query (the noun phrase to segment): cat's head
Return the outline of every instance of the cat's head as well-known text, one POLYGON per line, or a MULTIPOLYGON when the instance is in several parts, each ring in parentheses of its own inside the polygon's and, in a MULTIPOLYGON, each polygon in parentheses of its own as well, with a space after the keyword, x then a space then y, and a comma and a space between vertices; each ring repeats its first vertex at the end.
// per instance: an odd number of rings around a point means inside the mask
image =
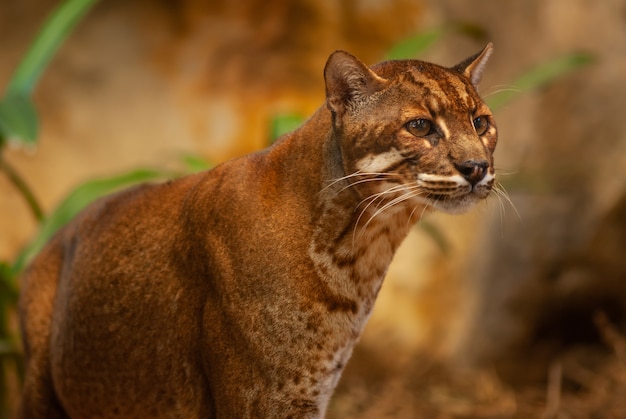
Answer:
POLYGON ((493 156, 497 140, 496 125, 491 112, 476 91, 483 70, 493 48, 489 43, 482 51, 451 68, 447 68, 417 60, 402 60, 383 62, 370 68, 347 52, 337 51, 329 57, 325 70, 327 105, 332 114, 334 135, 339 139, 345 173, 354 190, 365 198, 376 194, 381 202, 394 200, 426 204, 443 211, 455 213, 462 212, 489 195, 495 180, 493 156))

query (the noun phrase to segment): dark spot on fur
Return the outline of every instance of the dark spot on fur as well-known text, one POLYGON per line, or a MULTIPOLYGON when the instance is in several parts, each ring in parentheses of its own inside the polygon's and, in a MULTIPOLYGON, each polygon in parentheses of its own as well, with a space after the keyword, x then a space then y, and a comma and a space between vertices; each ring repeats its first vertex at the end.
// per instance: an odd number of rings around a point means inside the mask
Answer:
POLYGON ((351 312, 352 314, 356 314, 358 310, 358 305, 356 301, 343 297, 338 297, 331 300, 326 301, 326 304, 330 312, 342 311, 343 312, 351 312))
POLYGON ((291 405, 293 406, 308 411, 306 412, 314 413, 318 412, 317 404, 314 400, 306 399, 294 399, 296 400, 292 400, 291 405))
POLYGON ((347 256, 340 256, 335 253, 334 252, 332 256, 333 262, 337 267, 341 268, 353 266, 356 263, 357 257, 359 255, 351 254, 347 256))
POLYGON ((308 331, 317 332, 319 324, 311 319, 310 318, 306 325, 306 330, 308 331))
POLYGON ((355 315, 358 311, 358 306, 357 302, 344 296, 334 293, 322 280, 318 284, 318 292, 317 294, 319 302, 326 306, 327 310, 331 312, 350 312, 355 315))

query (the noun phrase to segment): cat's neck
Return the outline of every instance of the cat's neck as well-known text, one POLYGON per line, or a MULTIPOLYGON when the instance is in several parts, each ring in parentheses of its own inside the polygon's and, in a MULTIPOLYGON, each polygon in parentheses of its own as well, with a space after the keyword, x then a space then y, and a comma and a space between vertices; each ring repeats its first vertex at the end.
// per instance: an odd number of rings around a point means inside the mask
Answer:
MULTIPOLYGON (((379 199, 361 197, 350 185, 356 180, 345 171, 337 138, 330 134, 323 138, 318 138, 306 131, 331 133, 332 120, 328 110, 322 107, 300 131, 296 131, 286 140, 291 147, 301 147, 307 151, 299 154, 318 161, 319 173, 301 173, 299 178, 305 180, 308 189, 306 193, 311 201, 311 222, 312 232, 310 236, 309 255, 320 278, 333 293, 356 303, 345 307, 365 315, 369 314, 395 251, 424 211, 423 207, 418 208, 405 205, 401 202, 396 205, 389 205, 390 197, 384 195, 379 199)), ((297 172, 297 168, 291 168, 289 173, 297 172)))

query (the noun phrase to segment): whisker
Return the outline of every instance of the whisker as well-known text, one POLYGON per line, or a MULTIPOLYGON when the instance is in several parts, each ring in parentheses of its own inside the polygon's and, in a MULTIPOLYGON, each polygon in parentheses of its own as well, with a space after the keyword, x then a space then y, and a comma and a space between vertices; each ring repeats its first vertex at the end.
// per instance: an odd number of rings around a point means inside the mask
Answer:
POLYGON ((500 169, 496 168, 495 171, 498 176, 508 176, 515 175, 519 173, 519 171, 505 171, 502 169, 500 169))
POLYGON ((502 184, 496 180, 496 181, 492 190, 494 191, 496 195, 503 198, 507 201, 514 211, 519 221, 520 220, 522 219, 517 209, 510 198, 506 190, 502 184))
MULTIPOLYGON (((411 221, 416 210, 418 209, 419 205, 415 205, 408 218, 407 223, 407 227, 410 227, 411 221)), ((429 205, 423 204, 422 207, 422 212, 419 217, 418 220, 421 220, 428 206, 429 205)))
POLYGON ((364 230, 366 230, 371 221, 386 210, 416 196, 419 196, 422 192, 418 185, 408 186, 406 188, 407 192, 401 196, 397 197, 384 205, 383 207, 377 209, 375 213, 371 216, 362 228, 364 230))
POLYGON ((364 203, 368 198, 370 201, 360 213, 354 225, 353 238, 353 246, 356 239, 361 236, 375 217, 387 209, 406 200, 418 195, 421 194, 420 187, 417 185, 398 185, 394 187, 369 197, 361 203, 364 203), (401 191, 404 190, 409 191, 406 193, 393 199, 381 208, 377 208, 373 216, 372 215, 361 229, 361 233, 357 234, 357 229, 361 219, 371 205, 379 199, 381 199, 384 195, 401 191))
POLYGON ((501 228, 502 230, 504 223, 504 215, 506 211, 505 208, 502 198, 499 191, 494 190, 496 189, 492 189, 493 193, 497 199, 499 211, 499 216, 501 228))
POLYGON ((501 87, 487 92, 483 95, 483 98, 487 98, 494 95, 505 92, 509 92, 518 93, 522 90, 514 86, 509 86, 503 85, 501 86, 493 86, 496 87, 501 87))
POLYGON ((381 181, 387 181, 387 179, 382 179, 378 177, 374 177, 376 178, 368 178, 356 181, 342 188, 339 192, 339 193, 356 185, 359 184, 370 182, 381 181))
POLYGON ((336 184, 354 177, 371 176, 370 178, 364 179, 360 181, 355 182, 343 188, 340 192, 358 183, 370 181, 383 180, 379 177, 390 177, 395 175, 390 173, 376 172, 363 172, 359 170, 355 172, 336 179, 330 182, 319 192, 322 192, 336 184))
POLYGON ((408 185, 400 184, 401 185, 396 185, 383 191, 377 193, 367 197, 360 202, 357 207, 361 206, 363 204, 368 200, 372 200, 373 201, 368 204, 368 207, 370 205, 379 198, 381 198, 385 195, 392 194, 402 190, 408 187, 408 185))
POLYGON ((360 213, 356 221, 353 234, 353 242, 356 235, 356 229, 359 224, 360 220, 363 215, 372 204, 378 200, 383 198, 384 195, 394 193, 403 189, 407 188, 407 185, 397 185, 393 187, 368 197, 361 201, 357 207, 361 206, 361 205, 370 200, 360 213))

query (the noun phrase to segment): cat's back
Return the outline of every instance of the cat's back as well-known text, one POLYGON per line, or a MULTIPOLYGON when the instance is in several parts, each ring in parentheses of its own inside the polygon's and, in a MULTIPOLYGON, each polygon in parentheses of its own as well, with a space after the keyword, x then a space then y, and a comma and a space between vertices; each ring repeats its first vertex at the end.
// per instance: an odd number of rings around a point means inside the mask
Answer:
POLYGON ((43 372, 48 371, 56 393, 67 405, 80 406, 73 401, 89 402, 74 412, 77 417, 88 417, 106 410, 129 416, 135 415, 134 406, 163 404, 153 393, 146 392, 157 376, 174 399, 188 399, 191 409, 181 416, 207 416, 207 407, 199 395, 207 392, 199 373, 202 369, 196 356, 195 346, 200 340, 197 330, 190 330, 185 326, 194 322, 193 317, 200 307, 201 288, 191 281, 186 281, 178 251, 182 245, 180 230, 184 224, 184 208, 198 184, 211 183, 212 174, 206 172, 163 183, 139 185, 95 201, 58 232, 23 275, 20 307, 27 352, 43 372), (191 370, 170 370, 168 362, 175 353, 191 370), (103 393, 91 378, 98 375, 114 384, 103 393), (167 382, 192 382, 191 388, 169 387, 167 382), (132 380, 129 374, 129 364, 133 367, 132 380), (81 382, 81 386, 74 388, 72 382, 81 382))
POLYGON ((117 295, 125 294, 133 282, 146 281, 132 272, 137 260, 144 260, 146 277, 158 272, 162 275, 172 269, 171 257, 172 246, 176 241, 184 202, 195 186, 205 178, 208 174, 197 174, 169 182, 137 185, 99 199, 87 206, 70 222, 59 230, 27 268, 21 277, 21 310, 24 314, 24 325, 28 333, 29 324, 35 329, 32 334, 48 335, 39 329, 38 319, 51 315, 54 307, 67 307, 68 300, 89 294, 90 298, 115 299, 117 295), (104 283, 108 285, 106 290, 101 289, 104 283))

